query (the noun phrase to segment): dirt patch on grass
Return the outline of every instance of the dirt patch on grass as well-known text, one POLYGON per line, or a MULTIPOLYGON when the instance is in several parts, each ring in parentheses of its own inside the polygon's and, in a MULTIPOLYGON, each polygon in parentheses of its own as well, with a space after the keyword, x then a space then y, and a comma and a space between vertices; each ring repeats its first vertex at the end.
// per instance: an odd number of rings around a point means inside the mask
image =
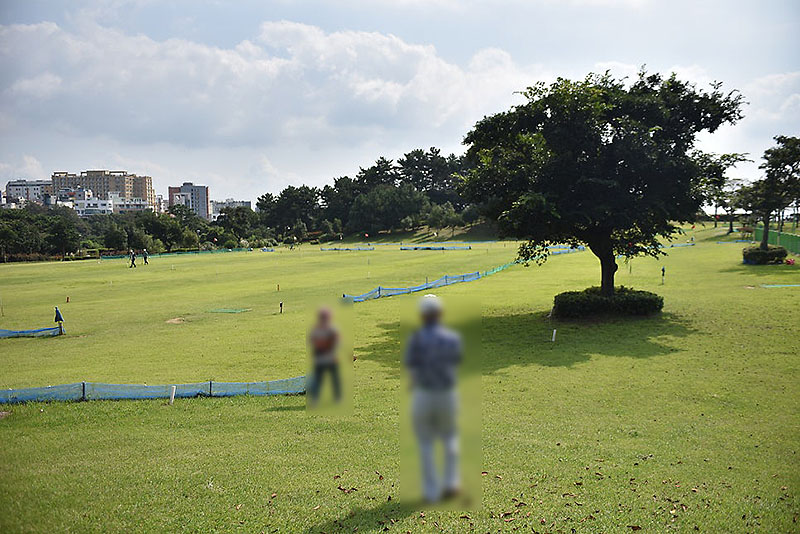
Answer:
POLYGON ((12 412, 6 411, 0 411, 0 419, 6 418, 6 417, 10 416, 12 412))
POLYGON ((185 319, 181 317, 174 317, 176 318, 168 319, 165 323, 172 324, 181 324, 185 323, 185 319))

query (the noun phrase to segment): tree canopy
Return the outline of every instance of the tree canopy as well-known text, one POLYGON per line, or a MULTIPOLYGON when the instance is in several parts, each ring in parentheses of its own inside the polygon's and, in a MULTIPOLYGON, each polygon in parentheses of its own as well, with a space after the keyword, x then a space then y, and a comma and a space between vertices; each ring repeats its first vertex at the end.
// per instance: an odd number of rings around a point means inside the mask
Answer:
POLYGON ((741 207, 758 217, 764 224, 764 230, 760 247, 764 250, 768 249, 769 226, 773 214, 781 211, 800 198, 800 137, 775 136, 776 146, 767 149, 763 156, 763 162, 759 168, 764 171, 764 178, 742 188, 739 195, 739 203, 741 207))
POLYGON ((715 131, 722 125, 740 120, 742 98, 736 91, 724 93, 716 82, 706 91, 673 75, 667 77, 642 71, 632 83, 605 75, 590 74, 581 82, 560 78, 549 86, 539 82, 522 93, 528 102, 480 120, 465 139, 468 157, 475 166, 465 175, 462 192, 471 201, 485 200, 485 213, 499 222, 502 233, 528 239, 518 250, 521 260, 545 261, 549 244, 586 244, 601 261, 601 288, 605 295, 613 294, 617 255, 660 254, 659 238, 671 238, 679 229, 677 223, 692 220, 704 201, 702 170, 694 148, 697 133, 715 131))

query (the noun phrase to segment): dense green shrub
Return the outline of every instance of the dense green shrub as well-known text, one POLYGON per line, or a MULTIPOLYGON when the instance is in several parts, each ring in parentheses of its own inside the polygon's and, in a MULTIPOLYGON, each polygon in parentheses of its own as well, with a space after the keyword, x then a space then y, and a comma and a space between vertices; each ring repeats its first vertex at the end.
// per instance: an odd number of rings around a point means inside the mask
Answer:
POLYGON ((748 247, 743 249, 743 262, 746 264, 762 265, 769 264, 782 264, 787 256, 787 251, 784 247, 772 245, 769 245, 767 250, 763 250, 758 247, 748 247))
POLYGON ((591 287, 581 291, 574 291, 566 292, 556 295, 554 299, 553 316, 560 318, 576 318, 603 315, 647 315, 656 313, 661 311, 663 307, 663 297, 647 291, 636 290, 619 286, 612 297, 607 297, 602 295, 599 287, 591 287))

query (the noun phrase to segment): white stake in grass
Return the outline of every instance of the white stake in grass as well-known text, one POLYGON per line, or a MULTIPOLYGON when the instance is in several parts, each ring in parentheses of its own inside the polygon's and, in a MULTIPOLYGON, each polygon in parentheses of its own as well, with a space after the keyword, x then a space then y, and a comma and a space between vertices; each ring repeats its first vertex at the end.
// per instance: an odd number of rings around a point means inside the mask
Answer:
POLYGON ((172 405, 173 405, 176 392, 176 386, 172 384, 171 389, 169 404, 172 405))
POLYGON ((556 337, 557 329, 553 329, 552 337, 551 341, 553 344, 556 340, 556 337))

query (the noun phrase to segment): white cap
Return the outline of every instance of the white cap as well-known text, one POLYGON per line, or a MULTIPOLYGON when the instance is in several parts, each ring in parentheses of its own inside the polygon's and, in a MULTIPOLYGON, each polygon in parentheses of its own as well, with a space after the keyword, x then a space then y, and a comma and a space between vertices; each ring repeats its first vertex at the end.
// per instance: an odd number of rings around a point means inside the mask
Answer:
POLYGON ((426 315, 434 313, 440 313, 443 309, 443 304, 440 298, 433 294, 426 294, 420 299, 419 304, 419 310, 421 314, 426 315))

